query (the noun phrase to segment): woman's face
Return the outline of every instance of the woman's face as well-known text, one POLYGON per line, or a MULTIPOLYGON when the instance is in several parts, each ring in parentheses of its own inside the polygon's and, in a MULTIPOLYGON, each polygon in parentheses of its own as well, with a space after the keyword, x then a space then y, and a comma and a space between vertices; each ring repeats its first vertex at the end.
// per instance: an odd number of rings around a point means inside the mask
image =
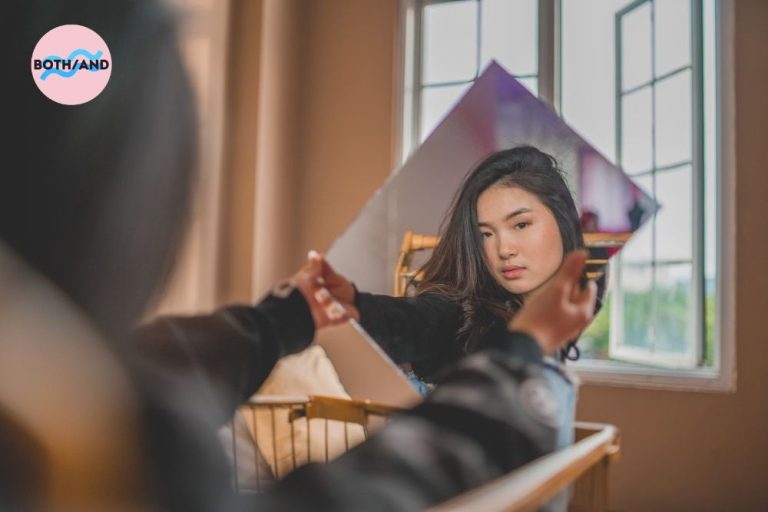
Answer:
POLYGON ((560 266, 563 258, 562 240, 557 222, 551 211, 540 201, 536 195, 521 188, 513 186, 493 185, 480 194, 477 203, 478 226, 483 242, 483 248, 489 270, 499 284, 513 294, 526 294, 537 288, 550 278, 560 266))

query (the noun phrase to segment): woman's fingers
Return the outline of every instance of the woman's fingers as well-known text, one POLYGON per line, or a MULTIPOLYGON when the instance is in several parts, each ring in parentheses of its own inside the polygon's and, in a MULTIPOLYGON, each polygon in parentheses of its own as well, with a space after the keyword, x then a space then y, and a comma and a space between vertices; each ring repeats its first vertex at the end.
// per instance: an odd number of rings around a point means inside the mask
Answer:
POLYGON ((589 280, 583 288, 578 283, 575 287, 575 290, 572 296, 571 305, 573 309, 573 318, 575 325, 574 331, 570 339, 578 338, 594 316, 594 307, 597 294, 597 287, 594 281, 589 280))
POLYGON ((586 250, 580 249, 567 255, 563 265, 563 275, 565 291, 568 303, 567 307, 570 311, 569 315, 573 324, 573 333, 571 339, 577 337, 587 326, 593 317, 594 309, 594 302, 596 298, 596 284, 591 280, 587 280, 585 285, 582 285, 581 277, 584 271, 588 254, 586 250))
POLYGON ((317 289, 314 295, 315 299, 322 308, 329 321, 334 322, 340 321, 346 319, 346 312, 341 304, 334 300, 327 288, 323 287, 317 289))
POLYGON ((317 329, 330 325, 335 325, 345 321, 350 318, 359 319, 359 313, 354 306, 354 289, 349 281, 334 271, 321 254, 313 250, 308 252, 306 263, 291 279, 294 284, 302 293, 310 309, 311 314, 317 329))
POLYGON ((323 256, 318 254, 321 266, 321 272, 320 283, 324 286, 328 288, 332 295, 344 305, 348 309, 353 305, 355 294, 354 286, 342 275, 337 273, 329 263, 323 256))
POLYGON ((558 271, 556 277, 559 282, 566 301, 573 302, 577 301, 581 293, 580 279, 585 267, 587 254, 585 250, 578 250, 570 252, 566 255, 560 269, 558 271))
POLYGON ((558 273, 559 278, 569 282, 578 281, 586 263, 587 254, 586 250, 580 249, 571 252, 566 255, 558 273))
POLYGON ((359 321, 359 313, 353 305, 349 304, 343 304, 334 298, 327 288, 321 287, 315 292, 315 298, 323 309, 329 321, 333 324, 339 323, 348 319, 353 318, 359 321))
POLYGON ((584 288, 579 287, 579 296, 577 297, 577 301, 591 316, 594 310, 594 306, 597 295, 597 285, 593 280, 588 280, 584 288))

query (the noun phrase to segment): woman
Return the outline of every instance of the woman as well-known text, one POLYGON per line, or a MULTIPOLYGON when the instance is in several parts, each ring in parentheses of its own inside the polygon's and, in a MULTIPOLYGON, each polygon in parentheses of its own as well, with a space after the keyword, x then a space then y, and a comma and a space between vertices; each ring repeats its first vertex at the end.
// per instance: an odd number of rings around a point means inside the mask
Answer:
MULTIPOLYGON (((411 362, 419 374, 429 380, 446 364, 465 354, 481 348, 486 340, 498 334, 521 307, 526 297, 540 287, 558 269, 565 253, 584 247, 578 215, 573 199, 553 157, 531 146, 520 146, 492 154, 477 166, 466 178, 444 223, 439 244, 422 270, 424 279, 416 285, 416 297, 397 298, 360 292, 349 282, 335 293, 356 306, 353 313, 396 362, 411 362)), ((572 349, 559 355, 563 359, 572 349)))
MULTIPOLYGON (((417 286, 415 297, 398 298, 359 292, 350 283, 336 294, 355 304, 360 323, 397 363, 410 362, 417 375, 430 383, 436 380, 441 370, 468 353, 476 352, 504 333, 509 322, 522 306, 526 298, 537 291, 559 268, 565 254, 584 246, 577 210, 561 171, 553 157, 531 146, 520 146, 492 154, 479 164, 466 178, 446 219, 439 243, 423 269, 424 278, 417 286)), ((571 380, 556 361, 549 360, 547 376, 563 392, 565 417, 572 418, 575 394, 571 380)), ((569 442, 570 429, 565 429, 561 444, 569 442)), ((569 352, 566 348, 559 355, 563 360, 569 352)))

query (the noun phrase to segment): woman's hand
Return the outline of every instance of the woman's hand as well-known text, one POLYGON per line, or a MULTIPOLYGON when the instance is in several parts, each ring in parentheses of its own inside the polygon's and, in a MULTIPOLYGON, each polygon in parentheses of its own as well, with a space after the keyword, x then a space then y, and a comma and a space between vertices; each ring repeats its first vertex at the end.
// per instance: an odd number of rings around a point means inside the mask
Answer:
POLYGON ((596 284, 590 280, 584 288, 578 283, 585 266, 587 255, 586 250, 577 250, 566 255, 560 269, 541 287, 526 298, 524 306, 507 325, 510 330, 524 332, 536 339, 545 354, 551 354, 564 346, 567 341, 577 338, 593 317, 596 294, 596 284))
POLYGON ((354 305, 355 291, 351 283, 344 277, 336 273, 323 256, 315 251, 310 251, 306 265, 295 274, 291 280, 302 293, 310 308, 316 329, 341 323, 351 317, 359 321, 359 313, 354 305))

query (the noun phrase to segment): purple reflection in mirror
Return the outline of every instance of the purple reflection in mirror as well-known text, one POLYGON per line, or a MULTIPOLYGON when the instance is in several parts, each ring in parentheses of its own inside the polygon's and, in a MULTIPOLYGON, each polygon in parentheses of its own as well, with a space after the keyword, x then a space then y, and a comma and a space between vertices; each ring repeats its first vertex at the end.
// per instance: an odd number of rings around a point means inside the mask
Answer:
POLYGON ((397 263, 401 242, 406 231, 437 236, 442 221, 465 175, 487 155, 498 150, 524 144, 532 145, 555 157, 565 173, 581 216, 583 230, 593 258, 606 259, 616 253, 626 241, 657 209, 656 203, 624 174, 571 128, 547 105, 533 95, 498 64, 492 61, 474 84, 401 168, 396 171, 368 202, 358 216, 327 252, 328 259, 340 272, 355 282, 360 289, 376 293, 393 293, 392 276, 397 263))

